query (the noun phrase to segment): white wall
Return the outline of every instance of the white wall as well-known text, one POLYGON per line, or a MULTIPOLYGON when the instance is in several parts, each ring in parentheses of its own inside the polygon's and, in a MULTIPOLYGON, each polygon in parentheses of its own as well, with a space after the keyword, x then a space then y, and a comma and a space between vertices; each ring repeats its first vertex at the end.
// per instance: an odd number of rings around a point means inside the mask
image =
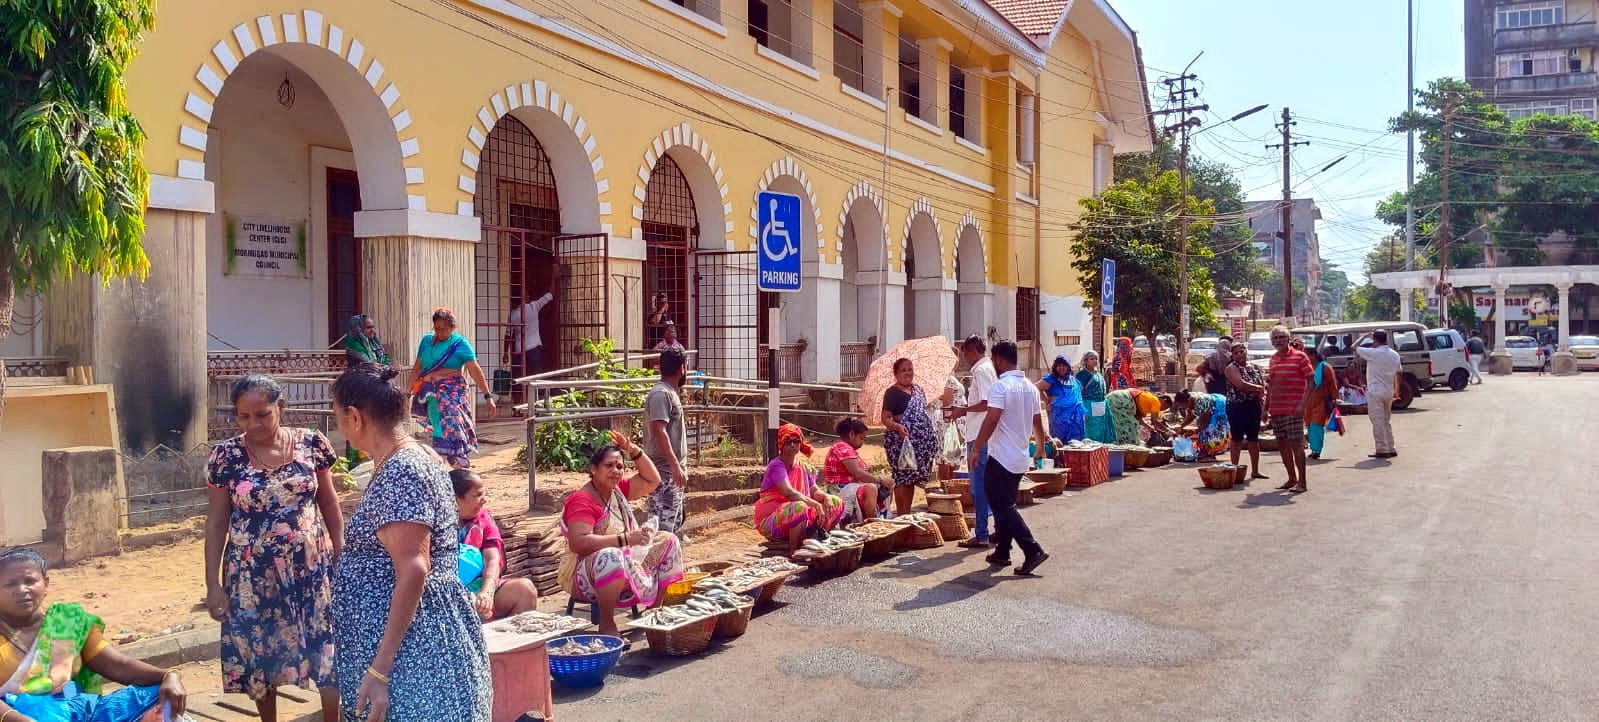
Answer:
MULTIPOLYGON (((247 349, 276 348, 320 348, 329 345, 325 234, 313 217, 313 196, 325 191, 320 177, 313 183, 312 145, 349 152, 351 145, 331 104, 311 78, 269 52, 251 54, 227 80, 214 109, 206 162, 208 179, 216 183, 217 211, 208 222, 206 248, 208 325, 210 333, 231 345, 247 349), (307 222, 308 278, 266 278, 224 275, 225 255, 224 215, 238 219, 254 217, 307 222), (286 73, 296 92, 292 108, 284 108, 277 100, 286 73)), ((211 349, 228 348, 215 337, 208 342, 211 349)))
POLYGON ((12 331, 0 339, 0 358, 12 358, 43 355, 43 320, 41 314, 45 306, 38 298, 27 294, 18 294, 15 300, 12 331))
POLYGON ((1041 294, 1040 303, 1044 314, 1040 319, 1041 347, 1047 363, 1051 363, 1056 355, 1065 354, 1075 367, 1082 353, 1092 346, 1092 316, 1084 306, 1085 298, 1081 296, 1070 296, 1064 297, 1041 294), (1076 336, 1080 339, 1078 344, 1064 345, 1056 343, 1056 335, 1076 336))

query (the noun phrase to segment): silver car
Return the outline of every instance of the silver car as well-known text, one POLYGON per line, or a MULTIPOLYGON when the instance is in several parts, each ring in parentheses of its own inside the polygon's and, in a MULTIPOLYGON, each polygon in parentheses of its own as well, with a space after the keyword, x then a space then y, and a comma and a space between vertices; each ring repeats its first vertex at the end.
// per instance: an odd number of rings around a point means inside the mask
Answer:
POLYGON ((1578 369, 1584 371, 1594 370, 1599 371, 1599 336, 1587 335, 1570 336, 1568 340, 1568 346, 1576 361, 1578 369))

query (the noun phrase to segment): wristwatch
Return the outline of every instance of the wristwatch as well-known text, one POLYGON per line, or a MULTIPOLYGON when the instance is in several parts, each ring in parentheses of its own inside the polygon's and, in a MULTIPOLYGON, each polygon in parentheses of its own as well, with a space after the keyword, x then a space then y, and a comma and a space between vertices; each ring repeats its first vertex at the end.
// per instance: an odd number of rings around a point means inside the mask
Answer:
POLYGON ((484 392, 483 396, 485 400, 493 400, 497 397, 493 394, 488 392, 484 392))

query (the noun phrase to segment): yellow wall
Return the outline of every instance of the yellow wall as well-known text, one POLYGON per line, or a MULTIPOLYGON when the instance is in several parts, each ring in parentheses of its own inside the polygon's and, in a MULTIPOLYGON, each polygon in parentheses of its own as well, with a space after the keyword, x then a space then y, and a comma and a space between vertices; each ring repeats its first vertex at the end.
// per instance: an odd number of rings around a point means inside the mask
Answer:
MULTIPOLYGON (((821 222, 823 257, 836 261, 840 213, 846 193, 859 181, 881 186, 882 156, 796 122, 684 84, 658 68, 645 68, 471 2, 457 2, 456 10, 429 3, 401 6, 378 0, 346 0, 322 5, 324 44, 333 25, 342 29, 340 74, 374 96, 393 86, 399 94, 384 112, 404 127, 390 138, 370 137, 372 145, 417 151, 388 165, 395 191, 386 202, 421 203, 430 213, 457 214, 473 200, 461 177, 474 175, 462 157, 477 152, 470 133, 488 134, 479 109, 492 121, 500 112, 488 99, 541 80, 560 96, 575 142, 592 141, 591 161, 604 161, 590 182, 599 184, 599 223, 617 237, 634 236, 636 191, 654 140, 686 123, 716 161, 733 246, 748 248, 754 196, 769 166, 791 155, 811 182, 821 222), (350 64, 355 41, 360 43, 360 59, 350 64)), ((1006 285, 1042 285, 1045 293, 1075 293, 1070 273, 1054 272, 1067 242, 1065 228, 1092 179, 1092 146, 1101 132, 1091 113, 1062 114, 1063 106, 1098 110, 1087 41, 1063 32, 1043 74, 1002 53, 990 54, 940 12, 907 1, 902 24, 955 41, 964 62, 977 62, 996 72, 983 81, 986 154, 956 143, 946 128, 940 137, 906 120, 891 101, 889 147, 994 189, 991 193, 897 160, 890 163, 888 229, 891 264, 898 268, 909 208, 924 196, 936 210, 945 276, 954 276, 954 240, 968 211, 975 215, 989 259, 990 281, 1006 285), (1040 208, 1014 200, 1030 186, 1015 166, 1013 93, 1017 79, 1040 92, 1040 177, 1030 191, 1040 196, 1040 208), (1041 235, 1046 266, 1041 275, 1034 259, 1041 235)), ((874 146, 883 140, 883 111, 842 91, 832 68, 831 1, 814 2, 813 79, 759 54, 744 28, 743 3, 722 2, 724 37, 644 0, 597 0, 581 3, 522 0, 515 6, 562 19, 600 43, 633 48, 694 71, 718 86, 777 103, 874 146)), ((194 0, 166 0, 129 76, 130 100, 147 133, 146 163, 156 175, 185 175, 179 162, 204 163, 205 153, 182 144, 181 126, 204 133, 206 123, 185 109, 187 97, 214 104, 216 95, 197 74, 203 65, 223 76, 213 45, 238 58, 269 39, 261 24, 281 43, 291 31, 283 16, 292 15, 303 39, 310 23, 304 4, 257 0, 211 3, 194 0)), ((382 108, 344 86, 323 88, 353 108, 382 108)), ((343 119, 352 136, 365 135, 349 117, 343 119)), ((373 178, 363 167, 363 191, 373 178)))

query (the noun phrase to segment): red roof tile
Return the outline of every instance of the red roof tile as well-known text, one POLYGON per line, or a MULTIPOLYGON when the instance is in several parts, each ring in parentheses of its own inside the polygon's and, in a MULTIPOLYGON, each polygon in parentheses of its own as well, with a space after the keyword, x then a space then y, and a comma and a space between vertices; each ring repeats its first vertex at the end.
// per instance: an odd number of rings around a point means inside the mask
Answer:
POLYGON ((987 3, 1002 15, 1022 33, 1031 36, 1046 35, 1052 31, 1071 0, 986 0, 987 3))

